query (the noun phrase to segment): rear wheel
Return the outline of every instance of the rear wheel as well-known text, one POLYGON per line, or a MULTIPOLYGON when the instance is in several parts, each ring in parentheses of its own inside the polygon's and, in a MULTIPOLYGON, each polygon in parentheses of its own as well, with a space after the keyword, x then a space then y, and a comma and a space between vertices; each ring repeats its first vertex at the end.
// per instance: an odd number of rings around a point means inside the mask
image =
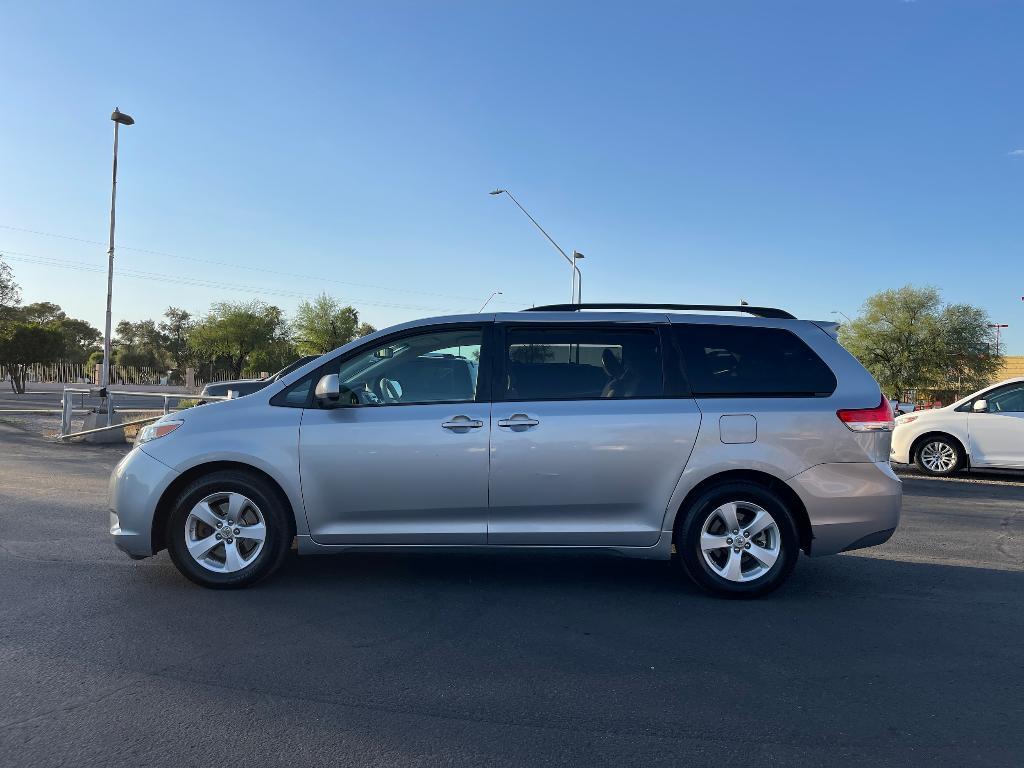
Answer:
POLYGON ((731 597, 753 597, 763 595, 777 588, 789 575, 795 566, 799 551, 799 538, 793 517, 779 497, 768 489, 751 483, 739 482, 715 487, 707 491, 690 506, 676 537, 676 545, 680 560, 689 576, 700 586, 715 594, 731 597))
POLYGON ((915 461, 919 469, 926 474, 934 476, 945 476, 950 475, 960 470, 966 462, 963 450, 957 441, 948 437, 939 435, 925 438, 915 451, 915 461))
POLYGON ((195 480, 179 494, 169 517, 166 539, 171 559, 182 574, 200 585, 211 588, 235 588, 247 586, 270 574, 280 565, 288 551, 293 534, 290 519, 274 488, 264 479, 247 473, 229 470, 213 473, 195 480))

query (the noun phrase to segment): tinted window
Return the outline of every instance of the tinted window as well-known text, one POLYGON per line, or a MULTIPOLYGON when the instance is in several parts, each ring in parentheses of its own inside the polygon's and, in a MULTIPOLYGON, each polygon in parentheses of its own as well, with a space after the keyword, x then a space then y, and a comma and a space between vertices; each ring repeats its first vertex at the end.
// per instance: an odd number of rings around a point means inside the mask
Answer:
POLYGON ((1009 412, 1024 412, 1024 385, 1019 385, 1006 388, 992 394, 987 397, 988 412, 992 413, 1009 412))
POLYGON ((481 329, 447 331, 432 331, 405 337, 365 351, 341 361, 338 370, 340 384, 354 391, 367 393, 370 404, 396 404, 475 401, 482 336, 481 329))
POLYGON ((311 376, 305 377, 274 397, 271 404, 305 408, 317 380, 327 373, 338 373, 340 386, 357 393, 360 404, 373 406, 439 402, 463 402, 476 400, 482 332, 479 328, 456 330, 434 330, 402 337, 337 359, 311 376))
POLYGON ((663 376, 658 334, 652 329, 590 328, 513 327, 506 332, 506 357, 505 400, 540 400, 660 397, 663 393, 663 376))
POLYGON ((791 332, 781 329, 739 326, 694 324, 675 326, 676 337, 683 357, 685 372, 694 395, 699 397, 730 396, 827 396, 835 390, 836 380, 830 369, 807 345, 791 332))

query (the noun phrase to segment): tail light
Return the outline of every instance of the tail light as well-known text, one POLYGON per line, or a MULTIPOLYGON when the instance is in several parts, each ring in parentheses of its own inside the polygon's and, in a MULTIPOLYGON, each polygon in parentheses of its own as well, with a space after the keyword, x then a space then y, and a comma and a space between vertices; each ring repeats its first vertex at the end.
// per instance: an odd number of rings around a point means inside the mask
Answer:
POLYGON ((837 416, 851 431, 860 432, 888 432, 894 429, 894 418, 891 406, 884 396, 876 407, 863 409, 841 409, 837 411, 837 416))

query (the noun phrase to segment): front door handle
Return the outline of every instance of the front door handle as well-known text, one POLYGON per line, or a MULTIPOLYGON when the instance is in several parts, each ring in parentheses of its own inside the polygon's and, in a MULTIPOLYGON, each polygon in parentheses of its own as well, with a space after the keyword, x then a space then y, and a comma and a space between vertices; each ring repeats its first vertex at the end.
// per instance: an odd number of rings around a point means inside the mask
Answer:
POLYGON ((529 417, 527 414, 519 413, 513 415, 507 419, 502 419, 497 422, 499 427, 506 427, 510 428, 521 427, 531 427, 539 425, 539 420, 529 417))
POLYGON ((483 427, 483 421, 479 420, 474 420, 464 415, 454 417, 449 421, 444 422, 440 425, 445 429, 454 430, 458 430, 477 429, 483 427))

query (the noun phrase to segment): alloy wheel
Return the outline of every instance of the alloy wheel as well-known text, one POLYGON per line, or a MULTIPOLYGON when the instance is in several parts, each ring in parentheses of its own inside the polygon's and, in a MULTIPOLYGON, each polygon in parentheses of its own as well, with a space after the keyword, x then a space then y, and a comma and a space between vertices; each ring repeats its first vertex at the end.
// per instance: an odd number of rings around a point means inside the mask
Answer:
POLYGON ((781 539, 777 522, 765 509, 750 501, 732 501, 720 505, 709 514, 702 527, 700 539, 701 553, 707 566, 717 575, 729 581, 741 583, 753 581, 765 575, 773 567, 781 552, 781 539))
POLYGON ((944 441, 933 441, 922 446, 920 455, 921 462, 928 471, 936 473, 946 473, 951 471, 956 465, 958 458, 955 448, 944 441))
POLYGON ((185 530, 185 544, 187 550, 196 563, 208 570, 219 573, 232 573, 240 571, 253 563, 263 549, 267 533, 265 519, 259 507, 245 495, 235 492, 218 492, 206 496, 194 505, 186 519, 185 530))

